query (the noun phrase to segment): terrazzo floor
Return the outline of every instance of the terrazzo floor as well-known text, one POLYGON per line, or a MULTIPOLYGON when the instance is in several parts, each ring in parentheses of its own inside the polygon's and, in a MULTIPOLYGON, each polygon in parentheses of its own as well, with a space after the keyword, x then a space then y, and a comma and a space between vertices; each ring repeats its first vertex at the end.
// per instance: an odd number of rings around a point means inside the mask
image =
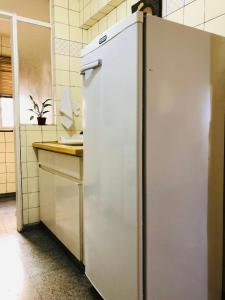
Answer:
POLYGON ((9 199, 6 201, 0 201, 0 299, 4 300, 90 300, 94 299, 97 300, 101 299, 96 293, 85 276, 57 242, 44 230, 40 228, 27 231, 21 234, 17 232, 16 228, 15 207, 15 200, 9 199))

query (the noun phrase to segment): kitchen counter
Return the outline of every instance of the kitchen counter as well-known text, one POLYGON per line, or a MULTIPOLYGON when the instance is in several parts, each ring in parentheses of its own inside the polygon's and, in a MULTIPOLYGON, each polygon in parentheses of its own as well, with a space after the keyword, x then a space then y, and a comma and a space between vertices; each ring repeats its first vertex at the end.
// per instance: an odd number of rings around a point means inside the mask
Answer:
POLYGON ((60 153, 67 154, 80 157, 83 157, 83 146, 77 145, 78 146, 68 145, 59 144, 56 142, 34 142, 32 145, 34 148, 41 149, 54 152, 60 153))

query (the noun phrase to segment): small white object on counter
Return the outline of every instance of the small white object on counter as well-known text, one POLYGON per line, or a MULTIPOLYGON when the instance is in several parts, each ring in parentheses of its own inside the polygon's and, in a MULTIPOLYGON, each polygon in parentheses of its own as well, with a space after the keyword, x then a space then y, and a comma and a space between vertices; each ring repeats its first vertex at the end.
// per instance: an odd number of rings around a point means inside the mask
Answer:
POLYGON ((58 143, 60 144, 69 145, 83 145, 83 136, 81 135, 77 136, 79 137, 71 138, 66 138, 62 136, 61 135, 58 139, 58 143))

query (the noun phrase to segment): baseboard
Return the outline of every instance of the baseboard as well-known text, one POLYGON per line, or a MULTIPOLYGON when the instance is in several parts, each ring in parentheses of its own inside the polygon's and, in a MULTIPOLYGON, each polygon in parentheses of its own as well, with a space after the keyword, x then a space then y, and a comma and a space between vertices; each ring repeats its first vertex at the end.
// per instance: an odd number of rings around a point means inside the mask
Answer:
POLYGON ((36 222, 38 223, 27 224, 23 225, 23 227, 21 231, 21 233, 24 232, 36 229, 39 229, 41 227, 40 222, 36 222))
POLYGON ((14 192, 12 193, 8 193, 0 194, 0 201, 4 201, 8 199, 6 198, 16 198, 16 193, 14 192))

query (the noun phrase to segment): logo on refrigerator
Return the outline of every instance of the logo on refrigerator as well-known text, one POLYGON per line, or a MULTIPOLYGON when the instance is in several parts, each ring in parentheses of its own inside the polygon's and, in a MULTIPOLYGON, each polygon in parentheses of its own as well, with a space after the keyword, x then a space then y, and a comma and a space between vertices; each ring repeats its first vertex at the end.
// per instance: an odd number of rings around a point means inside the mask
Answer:
POLYGON ((99 39, 99 44, 101 44, 107 40, 107 35, 105 35, 99 39))

